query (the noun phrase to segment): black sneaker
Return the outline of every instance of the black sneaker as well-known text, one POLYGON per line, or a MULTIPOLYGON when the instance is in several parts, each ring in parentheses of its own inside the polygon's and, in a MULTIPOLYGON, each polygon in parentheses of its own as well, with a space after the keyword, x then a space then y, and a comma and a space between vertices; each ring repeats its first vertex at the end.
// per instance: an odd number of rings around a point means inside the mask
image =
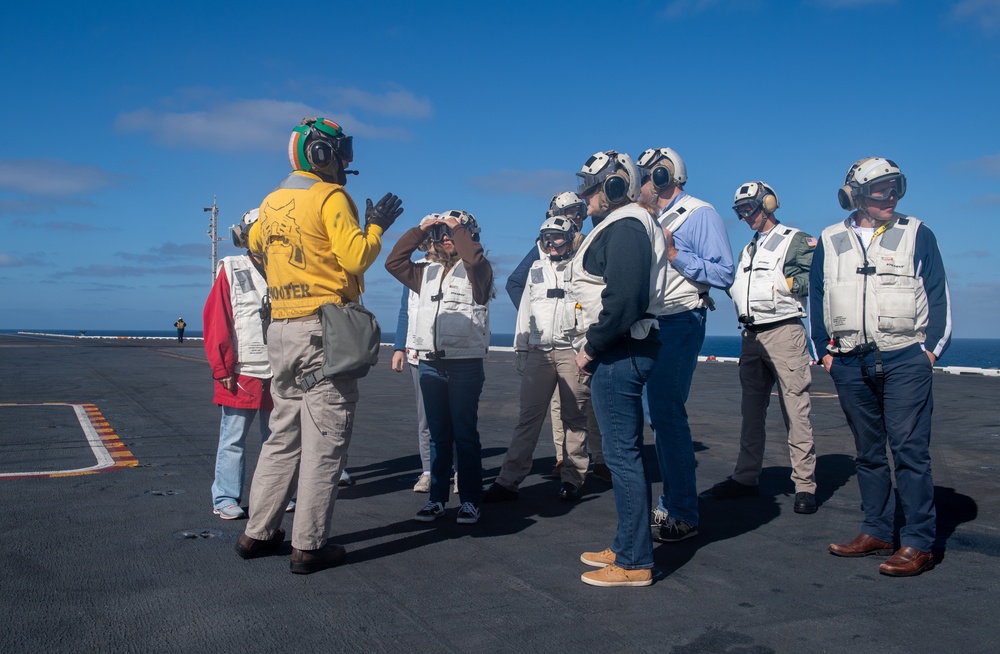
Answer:
POLYGON ((685 522, 668 517, 666 522, 656 530, 653 530, 652 539, 658 542, 667 543, 679 542, 697 536, 698 532, 697 526, 692 526, 685 522))
POLYGON ((758 486, 743 484, 734 480, 730 477, 700 494, 699 497, 703 499, 733 499, 745 497, 755 497, 759 495, 759 490, 758 486))
POLYGON ((470 502, 466 502, 462 504, 456 518, 456 523, 461 524, 474 524, 479 521, 480 512, 477 506, 470 502))
POLYGON ((484 503, 495 503, 507 501, 516 501, 519 497, 518 491, 510 490, 494 482, 483 494, 481 501, 484 503))
POLYGON ((430 501, 420 510, 415 514, 414 519, 418 521, 427 522, 433 521, 445 514, 444 505, 440 502, 436 502, 430 501))

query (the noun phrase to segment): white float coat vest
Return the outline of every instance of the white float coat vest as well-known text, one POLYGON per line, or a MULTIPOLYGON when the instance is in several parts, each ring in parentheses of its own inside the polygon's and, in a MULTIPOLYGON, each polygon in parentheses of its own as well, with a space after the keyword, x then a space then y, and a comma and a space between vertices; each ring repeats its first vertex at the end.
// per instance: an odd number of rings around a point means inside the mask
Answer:
POLYGON ((827 228, 822 233, 824 252, 824 324, 831 339, 837 339, 836 345, 829 346, 829 352, 848 353, 859 345, 873 343, 882 351, 898 350, 924 341, 928 318, 928 302, 922 279, 917 276, 914 264, 916 235, 921 221, 896 212, 881 234, 876 235, 867 247, 867 257, 858 236, 851 226, 853 215, 843 222, 827 228))
MULTIPOLYGON (((573 345, 578 351, 584 346, 586 330, 597 321, 603 305, 601 295, 606 285, 603 279, 586 271, 584 265, 585 255, 591 244, 595 242, 602 231, 618 220, 625 218, 634 218, 640 221, 649 237, 652 256, 649 274, 649 299, 646 310, 646 316, 635 322, 630 328, 629 334, 633 339, 641 340, 647 337, 651 329, 659 327, 655 316, 663 314, 668 277, 669 264, 667 260, 665 235, 659 225, 645 209, 633 203, 613 211, 596 226, 585 239, 566 271, 566 287, 571 297, 565 304, 567 314, 572 311, 572 316, 564 314, 563 329, 573 340, 573 345)), ((622 252, 620 256, 629 256, 629 252, 622 252)))
POLYGON ((424 266, 420 293, 417 301, 416 318, 412 332, 412 339, 408 338, 408 346, 417 350, 419 358, 426 360, 483 358, 487 357, 490 334, 488 305, 476 304, 473 295, 473 289, 462 261, 460 259, 445 275, 443 264, 431 262, 424 266))
POLYGON ((267 355, 267 348, 264 342, 260 310, 267 287, 266 281, 247 255, 224 257, 219 263, 219 270, 224 269, 230 289, 230 299, 234 322, 235 342, 238 360, 235 369, 236 373, 252 377, 268 379, 272 377, 267 355))
MULTIPOLYGON (((664 308, 658 315, 674 314, 709 306, 708 295, 710 286, 706 284, 701 284, 685 277, 668 263, 667 268, 667 277, 666 296, 664 308)), ((661 226, 673 233, 677 231, 697 208, 712 206, 708 203, 688 195, 679 202, 661 214, 657 220, 661 226)))
POLYGON ((777 224, 765 236, 757 236, 742 250, 730 294, 734 303, 737 315, 741 320, 750 316, 753 325, 762 325, 805 316, 806 312, 802 297, 791 293, 784 272, 786 256, 793 237, 801 230, 777 224))
POLYGON ((516 351, 525 351, 529 349, 551 350, 556 349, 567 349, 572 347, 572 341, 564 332, 562 325, 563 316, 572 314, 572 310, 567 313, 566 304, 572 309, 575 302, 571 301, 565 289, 565 274, 573 259, 552 261, 547 253, 541 253, 540 259, 534 262, 529 270, 521 303, 518 309, 514 347, 516 351))
MULTIPOLYGON (((407 305, 407 330, 405 338, 405 357, 408 363, 414 365, 418 365, 419 359, 418 350, 413 342, 414 340, 416 325, 416 318, 419 305, 419 295, 412 290, 408 290, 407 305)), ((429 260, 425 257, 415 264, 421 266, 425 265, 429 260)))

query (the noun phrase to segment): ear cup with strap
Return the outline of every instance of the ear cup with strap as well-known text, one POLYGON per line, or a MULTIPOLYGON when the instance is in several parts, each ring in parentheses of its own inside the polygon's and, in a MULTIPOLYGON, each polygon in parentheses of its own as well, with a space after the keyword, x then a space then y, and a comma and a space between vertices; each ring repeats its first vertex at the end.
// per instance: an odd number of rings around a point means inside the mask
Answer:
POLYGON ((655 189, 662 189, 672 185, 674 181, 672 172, 670 170, 666 165, 656 165, 651 171, 650 178, 655 189))
POLYGON ((613 204, 620 202, 627 197, 629 182, 621 175, 616 173, 609 176, 605 181, 603 187, 604 192, 607 197, 609 202, 613 204))
POLYGON ((779 205, 777 198, 774 194, 767 191, 761 201, 761 205, 765 213, 769 214, 773 214, 779 205))

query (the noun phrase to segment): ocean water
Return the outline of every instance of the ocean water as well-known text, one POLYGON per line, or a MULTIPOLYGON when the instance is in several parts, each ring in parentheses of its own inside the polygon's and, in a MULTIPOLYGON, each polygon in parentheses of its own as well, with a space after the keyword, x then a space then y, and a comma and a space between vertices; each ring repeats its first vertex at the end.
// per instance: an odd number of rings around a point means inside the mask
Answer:
MULTIPOLYGON (((955 338, 939 364, 945 366, 988 368, 1000 368, 1000 339, 981 339, 955 338)), ((0 330, 0 333, 14 334, 20 331, 25 332, 55 334, 72 336, 125 337, 139 338, 143 337, 176 338, 176 330, 88 330, 84 332, 77 330, 25 329, 21 330, 0 330)), ((741 336, 707 336, 701 351, 701 356, 709 356, 735 358, 739 357, 741 336)), ((497 347, 512 347, 514 335, 510 333, 492 333, 489 345, 497 347)), ((203 332, 194 330, 185 330, 185 338, 200 338, 203 332)), ((383 342, 391 344, 394 340, 394 333, 382 332, 383 342)))

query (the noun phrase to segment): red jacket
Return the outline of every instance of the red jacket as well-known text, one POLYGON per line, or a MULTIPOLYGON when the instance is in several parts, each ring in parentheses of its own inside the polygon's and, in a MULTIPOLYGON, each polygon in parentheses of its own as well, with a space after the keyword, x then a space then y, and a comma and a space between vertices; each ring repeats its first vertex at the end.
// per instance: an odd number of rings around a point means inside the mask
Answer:
POLYGON ((218 380, 233 375, 237 358, 237 352, 234 340, 234 324, 230 294, 230 284, 225 272, 225 268, 220 266, 216 281, 206 301, 203 313, 204 346, 214 380, 214 403, 236 408, 273 410, 273 403, 270 393, 270 380, 242 375, 238 376, 236 385, 232 391, 226 389, 218 380))

